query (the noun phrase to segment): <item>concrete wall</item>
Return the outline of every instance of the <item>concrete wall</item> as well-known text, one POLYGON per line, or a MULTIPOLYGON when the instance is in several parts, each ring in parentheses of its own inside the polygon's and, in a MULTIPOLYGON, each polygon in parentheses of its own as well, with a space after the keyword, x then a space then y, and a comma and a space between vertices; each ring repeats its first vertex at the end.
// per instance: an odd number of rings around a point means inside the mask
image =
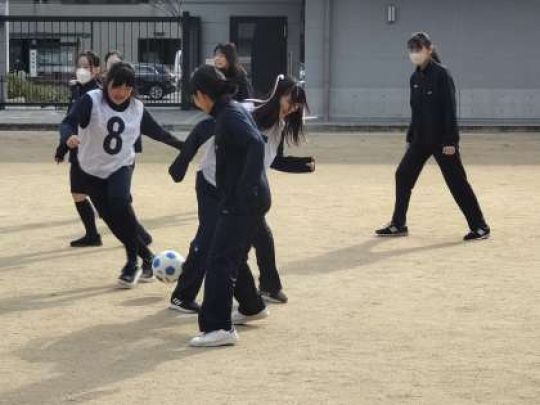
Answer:
POLYGON ((405 42, 412 32, 421 30, 429 32, 439 48, 443 61, 453 73, 458 88, 460 116, 464 119, 532 119, 540 117, 540 86, 538 41, 540 37, 540 25, 537 20, 540 13, 540 1, 482 0, 475 1, 457 0, 446 2, 427 0, 395 0, 391 2, 397 6, 397 22, 391 25, 386 22, 386 6, 390 3, 377 0, 306 0, 306 54, 307 82, 314 113, 322 116, 324 111, 324 61, 326 56, 323 50, 325 5, 329 1, 331 10, 330 27, 331 48, 329 113, 332 119, 348 118, 377 119, 407 118, 410 114, 408 103, 408 81, 412 69, 407 57, 405 42))
MULTIPOLYGON (((211 1, 201 0, 186 0, 184 4, 184 11, 189 11, 192 15, 201 17, 202 25, 203 59, 212 55, 215 45, 220 42, 225 42, 229 40, 230 28, 230 17, 237 16, 283 16, 288 18, 289 33, 288 42, 288 50, 292 58, 293 73, 298 74, 300 59, 300 40, 302 0, 215 0, 211 1)), ((47 4, 34 4, 27 1, 11 1, 11 15, 17 15, 70 16, 158 16, 164 14, 157 9, 145 4, 133 5, 123 5, 113 4, 96 6, 91 4, 77 5, 61 4, 57 1, 50 0, 47 4)))

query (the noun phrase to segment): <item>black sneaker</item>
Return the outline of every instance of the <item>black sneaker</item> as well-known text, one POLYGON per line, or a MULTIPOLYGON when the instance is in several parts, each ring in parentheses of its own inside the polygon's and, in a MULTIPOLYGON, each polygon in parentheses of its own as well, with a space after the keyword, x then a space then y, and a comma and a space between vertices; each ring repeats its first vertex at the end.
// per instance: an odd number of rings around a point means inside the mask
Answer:
POLYGON ((139 282, 144 283, 150 283, 155 282, 156 278, 153 271, 152 264, 154 258, 153 256, 148 259, 143 260, 142 269, 142 273, 139 282))
POLYGON ((488 225, 485 227, 479 228, 469 233, 464 237, 464 241, 468 241, 483 240, 488 239, 490 236, 491 231, 488 225))
POLYGON ((403 237, 408 236, 408 227, 406 226, 398 226, 391 223, 385 227, 380 229, 375 232, 377 236, 382 237, 403 237))
POLYGON ((70 242, 70 246, 73 247, 95 247, 102 246, 102 242, 100 234, 93 236, 86 235, 83 237, 79 239, 70 242))
POLYGON ((201 308, 200 307, 195 301, 191 302, 184 302, 180 300, 177 298, 172 298, 170 304, 169 309, 172 310, 180 312, 186 314, 197 314, 199 313, 201 308))
POLYGON ((275 293, 272 293, 264 291, 260 291, 261 296, 263 300, 269 303, 284 304, 288 303, 288 298, 285 293, 281 290, 275 293))
POLYGON ((122 270, 120 277, 118 279, 118 288, 125 289, 130 289, 134 288, 137 284, 141 276, 142 270, 136 265, 131 264, 127 264, 122 270))

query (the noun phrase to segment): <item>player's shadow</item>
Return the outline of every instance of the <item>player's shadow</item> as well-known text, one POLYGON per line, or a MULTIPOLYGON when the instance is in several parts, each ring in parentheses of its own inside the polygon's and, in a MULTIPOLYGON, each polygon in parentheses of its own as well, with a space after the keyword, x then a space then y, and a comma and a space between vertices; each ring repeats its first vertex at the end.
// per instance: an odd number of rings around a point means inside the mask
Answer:
POLYGON ((118 294, 118 290, 112 286, 90 287, 80 288, 69 290, 64 290, 56 292, 43 293, 20 296, 0 299, 0 315, 15 312, 43 310, 61 306, 68 306, 72 304, 76 301, 112 293, 118 294))
POLYGON ((374 237, 362 243, 344 248, 321 254, 307 259, 295 261, 287 263, 283 266, 283 272, 287 274, 314 275, 313 274, 329 273, 351 269, 365 266, 395 257, 421 252, 445 249, 465 244, 460 241, 444 242, 422 246, 418 246, 407 248, 399 248, 382 251, 373 251, 378 246, 385 243, 392 243, 387 239, 374 237))
MULTIPOLYGON (((144 218, 146 217, 139 218, 142 224, 150 229, 158 229, 181 225, 197 219, 197 212, 189 212, 187 213, 183 213, 176 215, 169 215, 151 218, 144 218)), ((80 220, 72 219, 67 220, 63 220, 29 223, 25 223, 18 225, 0 227, 0 233, 5 234, 28 231, 43 230, 58 227, 62 227, 77 224, 80 220)))
MULTIPOLYGON (((51 249, 51 250, 28 253, 10 256, 4 256, 0 257, 0 270, 20 269, 30 264, 39 263, 46 261, 53 261, 66 258, 86 256, 97 255, 116 250, 122 249, 122 246, 116 244, 116 246, 107 247, 91 248, 78 249, 70 248, 51 249)), ((77 271, 79 267, 74 267, 73 271, 77 271)))
MULTIPOLYGON (((4 256, 0 257, 0 270, 9 270, 20 269, 27 265, 37 263, 44 261, 52 261, 65 258, 76 257, 99 254, 105 252, 116 250, 122 247, 115 242, 115 246, 110 247, 88 248, 83 249, 63 248, 37 252, 8 256, 4 256)), ((150 231, 163 228, 181 226, 197 220, 197 215, 193 212, 184 214, 158 217, 147 220, 144 224, 150 231)), ((32 224, 33 229, 40 224, 32 224)), ((107 230, 103 234, 111 233, 107 230)))
POLYGON ((26 223, 18 225, 0 227, 0 233, 6 234, 10 233, 14 233, 26 231, 32 231, 38 229, 47 229, 57 227, 62 227, 76 224, 80 221, 74 218, 75 219, 42 222, 26 223))
MULTIPOLYGON (((196 318, 192 317, 179 318, 170 316, 169 311, 164 310, 157 313, 132 322, 96 325, 55 339, 41 338, 33 340, 12 354, 25 362, 46 368, 49 377, 3 393, 0 402, 8 404, 23 404, 38 403, 42 405, 56 405, 64 401, 83 402, 100 399, 116 392, 107 387, 152 371, 164 363, 171 361, 182 361, 187 368, 185 360, 194 356, 202 356, 208 353, 209 349, 196 349, 187 347, 189 340, 197 330, 196 318), (189 334, 181 331, 185 327, 189 330, 189 334)), ((209 350, 229 350, 231 357, 235 355, 234 348, 209 350)), ((181 381, 173 378, 173 384, 178 383, 181 390, 181 381)), ((178 378, 181 378, 182 371, 178 370, 178 378)))

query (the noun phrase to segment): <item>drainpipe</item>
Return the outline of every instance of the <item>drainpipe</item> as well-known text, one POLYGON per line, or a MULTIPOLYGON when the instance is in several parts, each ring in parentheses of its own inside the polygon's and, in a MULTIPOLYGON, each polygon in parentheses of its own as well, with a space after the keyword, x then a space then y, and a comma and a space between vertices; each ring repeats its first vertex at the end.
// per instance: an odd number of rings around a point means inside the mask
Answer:
POLYGON ((327 122, 330 120, 331 102, 331 80, 332 44, 332 20, 333 0, 324 0, 324 15, 323 38, 323 120, 327 122))
MULTIPOLYGON (((0 52, 2 53, 0 56, 0 109, 4 109, 4 106, 7 99, 7 74, 9 70, 9 25, 7 21, 0 21, 0 52)), ((0 16, 4 17, 9 15, 9 4, 8 0, 0 0, 0 16)))

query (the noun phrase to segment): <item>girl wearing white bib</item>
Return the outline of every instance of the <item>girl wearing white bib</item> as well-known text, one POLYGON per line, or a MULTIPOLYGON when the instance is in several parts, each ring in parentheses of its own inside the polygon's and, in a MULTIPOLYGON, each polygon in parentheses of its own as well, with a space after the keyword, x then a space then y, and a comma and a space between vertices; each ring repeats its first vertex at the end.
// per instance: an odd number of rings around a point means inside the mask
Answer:
POLYGON ((142 102, 134 97, 135 73, 132 67, 126 63, 117 63, 110 69, 103 90, 99 89, 88 93, 80 99, 62 123, 60 129, 61 139, 71 148, 78 148, 78 158, 88 192, 98 211, 113 233, 125 245, 127 261, 118 280, 119 288, 133 288, 142 276, 141 281, 154 281, 151 266, 153 256, 148 247, 137 238, 137 221, 131 205, 131 183, 132 167, 135 161, 134 145, 142 134, 181 150, 183 143, 159 126, 144 107, 142 102), (143 259, 143 272, 138 268, 137 255, 143 259))

